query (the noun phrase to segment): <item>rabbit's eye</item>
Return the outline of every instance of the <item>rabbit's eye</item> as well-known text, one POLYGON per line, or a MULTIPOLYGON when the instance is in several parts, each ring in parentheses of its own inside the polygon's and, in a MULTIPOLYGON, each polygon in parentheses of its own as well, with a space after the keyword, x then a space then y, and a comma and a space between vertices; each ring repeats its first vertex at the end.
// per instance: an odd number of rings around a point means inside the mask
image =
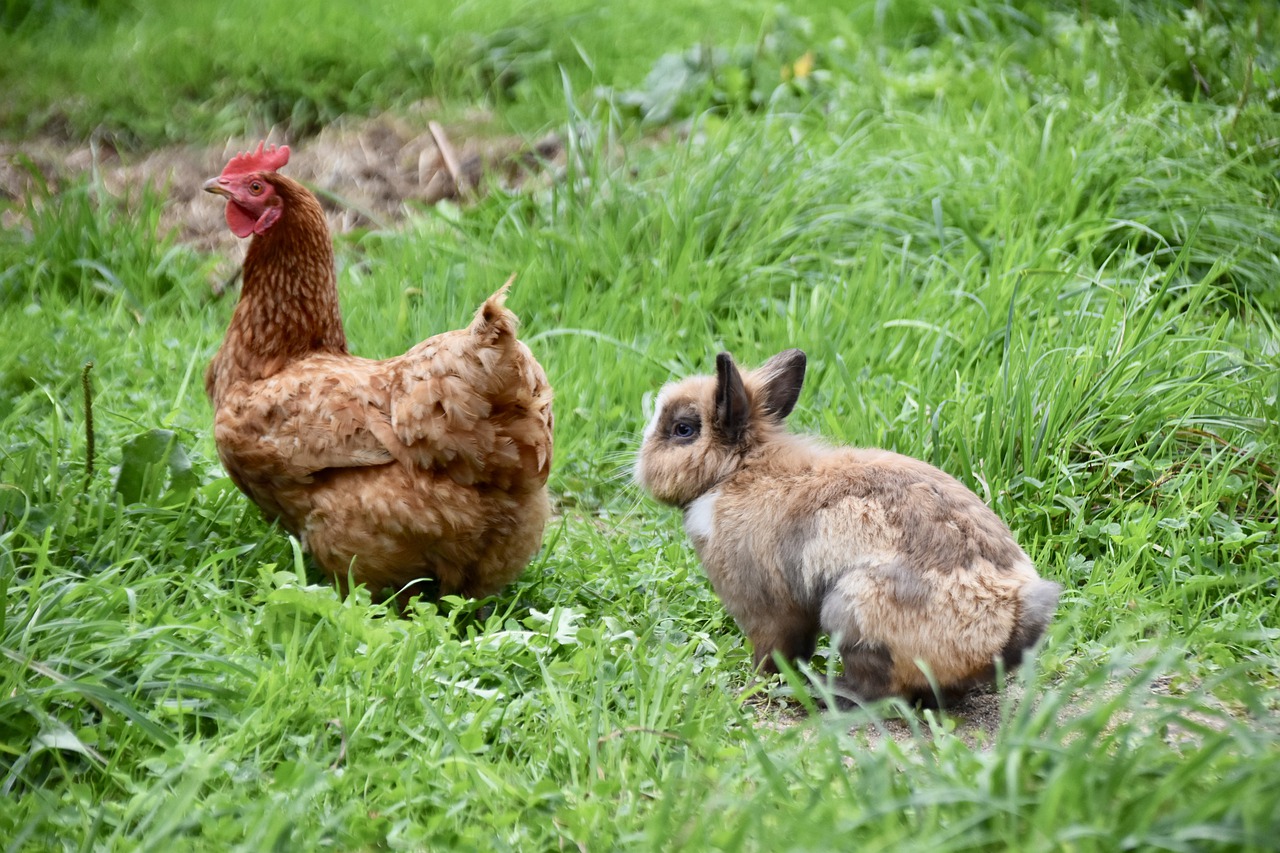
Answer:
POLYGON ((672 437, 678 439, 688 439, 694 437, 697 433, 697 428, 695 424, 685 420, 674 422, 671 432, 672 437))

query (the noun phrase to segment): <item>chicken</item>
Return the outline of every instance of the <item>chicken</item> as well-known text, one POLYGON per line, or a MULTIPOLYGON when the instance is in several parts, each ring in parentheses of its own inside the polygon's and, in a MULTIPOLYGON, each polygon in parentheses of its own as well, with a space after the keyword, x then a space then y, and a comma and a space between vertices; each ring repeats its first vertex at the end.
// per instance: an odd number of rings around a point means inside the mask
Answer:
POLYGON ((516 335, 517 317, 503 306, 510 281, 483 304, 468 328, 432 336, 400 356, 380 361, 350 355, 341 321, 331 240, 322 210, 311 191, 277 171, 288 162, 289 148, 264 146, 236 157, 202 188, 227 198, 226 220, 237 237, 252 237, 243 265, 242 292, 225 338, 206 373, 204 386, 215 411, 214 432, 218 453, 231 479, 270 519, 278 521, 343 589, 364 583, 377 601, 396 593, 402 606, 421 591, 479 597, 496 592, 519 574, 539 548, 550 507, 546 486, 552 455, 552 392, 543 369, 516 335))

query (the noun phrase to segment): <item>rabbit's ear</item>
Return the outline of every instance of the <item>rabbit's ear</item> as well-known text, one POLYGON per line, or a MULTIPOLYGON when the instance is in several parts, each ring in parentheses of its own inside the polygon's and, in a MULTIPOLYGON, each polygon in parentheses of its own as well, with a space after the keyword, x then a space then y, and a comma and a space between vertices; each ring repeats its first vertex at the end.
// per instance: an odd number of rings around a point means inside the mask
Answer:
POLYGON ((729 353, 723 352, 716 357, 717 371, 715 426, 718 432, 732 445, 740 441, 748 423, 750 412, 749 400, 740 374, 729 353))
POLYGON ((803 385, 807 360, 806 355, 801 349, 789 349, 772 357, 754 372, 758 378, 760 399, 765 413, 781 421, 793 410, 803 385))

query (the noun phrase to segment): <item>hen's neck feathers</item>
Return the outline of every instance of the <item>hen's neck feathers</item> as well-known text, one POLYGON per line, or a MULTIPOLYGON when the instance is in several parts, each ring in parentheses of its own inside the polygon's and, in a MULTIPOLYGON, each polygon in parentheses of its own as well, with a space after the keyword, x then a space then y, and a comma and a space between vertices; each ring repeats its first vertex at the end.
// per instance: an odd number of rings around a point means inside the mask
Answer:
POLYGON ((270 376, 295 360, 317 353, 348 353, 338 301, 332 243, 323 211, 314 195, 299 183, 277 174, 269 178, 284 203, 281 216, 269 230, 252 238, 243 266, 242 293, 223 344, 205 379, 211 396, 238 380, 252 381, 270 376))

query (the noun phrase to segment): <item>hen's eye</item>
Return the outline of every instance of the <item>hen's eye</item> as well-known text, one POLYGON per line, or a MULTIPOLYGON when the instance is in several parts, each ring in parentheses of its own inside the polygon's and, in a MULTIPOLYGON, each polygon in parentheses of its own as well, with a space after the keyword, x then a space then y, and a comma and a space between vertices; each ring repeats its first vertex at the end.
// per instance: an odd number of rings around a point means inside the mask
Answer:
POLYGON ((676 438, 685 439, 693 437, 696 433, 694 425, 687 421, 678 421, 673 425, 671 435, 676 438))
POLYGON ((251 193, 255 195, 261 194, 263 190, 263 186, 262 182, 255 180, 250 183, 249 188, 251 193))

